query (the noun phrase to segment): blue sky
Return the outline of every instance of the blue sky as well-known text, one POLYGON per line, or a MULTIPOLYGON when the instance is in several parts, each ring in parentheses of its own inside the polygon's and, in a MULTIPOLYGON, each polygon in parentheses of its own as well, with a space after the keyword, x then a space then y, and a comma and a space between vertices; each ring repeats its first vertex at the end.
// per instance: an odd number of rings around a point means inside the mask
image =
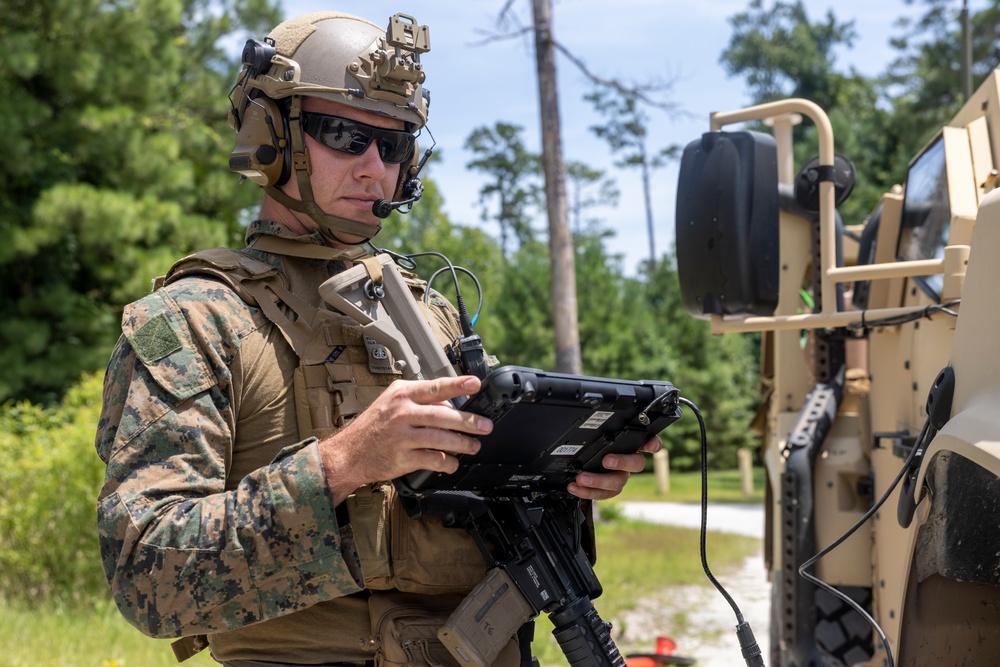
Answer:
MULTIPOLYGON (((497 229, 481 221, 477 195, 485 179, 465 166, 473 156, 462 147, 473 129, 502 121, 521 125, 528 148, 540 151, 538 103, 532 43, 526 38, 480 44, 506 0, 342 0, 334 3, 315 0, 283 0, 286 16, 322 9, 336 9, 386 24, 393 13, 404 12, 430 28, 432 50, 422 57, 432 98, 429 123, 442 159, 429 173, 442 189, 446 211, 455 223, 484 226, 492 234, 497 229)), ((733 32, 727 18, 747 8, 747 0, 554 0, 554 27, 557 40, 584 61, 596 75, 640 81, 656 79, 674 81, 670 97, 685 111, 684 117, 670 117, 661 111, 650 111, 650 148, 655 150, 673 144, 685 145, 707 131, 709 112, 739 109, 749 101, 741 80, 729 78, 718 61, 733 32)), ((623 255, 628 274, 649 254, 639 171, 617 169, 605 143, 594 137, 589 128, 600 120, 582 96, 591 89, 586 79, 568 60, 560 56, 557 65, 565 161, 581 161, 614 177, 622 194, 618 207, 593 210, 616 234, 607 244, 612 252, 623 255)), ((899 33, 894 21, 906 12, 917 16, 921 7, 909 7, 901 0, 805 0, 811 21, 819 21, 831 7, 840 21, 853 19, 859 36, 853 49, 838 54, 838 65, 870 74, 880 73, 894 55, 888 40, 899 33)), ((672 246, 677 169, 675 164, 654 173, 652 192, 656 247, 659 255, 672 246)), ((530 0, 515 0, 513 6, 524 21, 530 21, 530 0)), ((545 219, 540 214, 535 228, 545 231, 545 219)), ((972 1, 973 11, 983 2, 972 1)))

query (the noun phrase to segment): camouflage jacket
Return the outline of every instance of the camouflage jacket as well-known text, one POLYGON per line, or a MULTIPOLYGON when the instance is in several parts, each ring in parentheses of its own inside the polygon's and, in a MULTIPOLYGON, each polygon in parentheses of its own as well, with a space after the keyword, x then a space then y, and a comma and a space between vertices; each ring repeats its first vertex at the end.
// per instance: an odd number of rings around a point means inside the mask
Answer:
MULTIPOLYGON (((124 309, 123 333, 108 365, 96 447, 108 470, 98 501, 98 523, 102 560, 115 600, 124 616, 145 634, 162 638, 209 633, 215 657, 252 657, 304 662, 368 659, 375 649, 362 570, 353 530, 342 507, 333 507, 315 438, 299 439, 292 378, 298 360, 263 312, 240 299, 227 285, 208 275, 192 275, 170 283, 124 309), (316 630, 338 627, 340 638, 316 642, 316 630), (274 645, 300 648, 278 654, 266 653, 274 645)), ((338 262, 298 259, 250 250, 252 257, 278 268, 294 293, 319 305, 318 284, 344 267, 338 262)), ((281 226, 259 221, 248 229, 248 242, 261 235, 295 238, 281 226)), ((444 558, 443 567, 467 566, 474 582, 484 574, 482 561, 450 564, 444 558)))

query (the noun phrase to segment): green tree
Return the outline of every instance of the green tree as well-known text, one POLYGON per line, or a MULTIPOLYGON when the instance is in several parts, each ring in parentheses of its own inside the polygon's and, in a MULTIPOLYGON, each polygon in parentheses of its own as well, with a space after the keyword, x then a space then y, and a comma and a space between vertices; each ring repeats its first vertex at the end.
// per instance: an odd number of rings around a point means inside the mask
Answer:
POLYGON ((597 224, 598 220, 591 218, 584 219, 584 214, 588 209, 599 206, 617 206, 620 196, 620 192, 614 179, 604 177, 604 171, 594 169, 581 162, 573 161, 567 163, 566 178, 568 194, 568 211, 572 224, 572 228, 576 234, 580 234, 583 230, 597 224))
MULTIPOLYGON (((959 3, 949 0, 905 0, 909 6, 923 5, 926 9, 918 18, 903 16, 896 25, 903 31, 890 42, 898 54, 885 73, 885 84, 892 93, 894 102, 894 119, 903 134, 913 140, 905 142, 902 159, 906 160, 927 141, 940 126, 945 125, 963 103, 961 77, 962 45, 959 3)), ((1000 2, 993 0, 984 9, 970 16, 970 33, 972 45, 972 84, 974 90, 1000 62, 1000 2)))
MULTIPOLYGON (((775 2, 769 9, 759 0, 753 0, 747 10, 729 18, 734 33, 720 59, 728 74, 745 78, 754 104, 795 97, 807 99, 816 103, 828 114, 833 128, 837 151, 847 156, 855 163, 859 178, 853 194, 839 211, 847 224, 859 223, 873 209, 881 193, 900 176, 890 156, 895 156, 900 139, 882 99, 877 82, 852 70, 843 72, 837 70, 835 50, 839 47, 852 47, 857 36, 853 21, 840 22, 831 10, 818 22, 811 21, 803 2, 775 2)), ((815 129, 810 122, 796 127, 795 163, 800 166, 818 153, 815 129)))
POLYGON ((531 223, 532 212, 540 206, 543 198, 543 192, 540 180, 541 170, 540 156, 526 149, 521 136, 523 127, 498 121, 493 128, 481 127, 474 130, 466 140, 465 147, 478 156, 466 164, 468 168, 484 173, 492 179, 481 188, 479 202, 483 205, 482 216, 483 221, 495 220, 499 225, 501 246, 507 253, 509 236, 513 234, 518 244, 523 244, 535 238, 531 223), (489 202, 496 199, 495 209, 491 212, 489 202))
POLYGON ((647 147, 648 131, 648 117, 640 106, 638 97, 623 95, 614 87, 600 86, 593 92, 585 95, 585 99, 591 102, 599 113, 606 118, 606 124, 591 126, 591 131, 598 137, 605 140, 613 153, 621 156, 615 165, 621 168, 635 168, 640 171, 643 190, 646 217, 650 268, 655 270, 656 256, 651 189, 651 175, 654 170, 662 167, 679 152, 680 146, 673 145, 652 154, 647 147))
POLYGON ((259 33, 277 20, 276 10, 265 0, 122 0, 54 0, 43 3, 15 0, 0 5, 0 39, 6 50, 0 66, 0 120, 11 138, 0 166, 0 233, 7 242, 0 249, 0 366, 0 401, 16 396, 46 401, 56 397, 83 371, 101 368, 117 332, 121 306, 148 291, 150 277, 163 272, 174 258, 195 248, 236 242, 242 211, 258 197, 254 189, 236 189, 236 179, 225 170, 225 157, 231 146, 231 131, 226 125, 227 94, 236 71, 219 46, 222 37, 247 30, 259 33))
POLYGON ((729 46, 722 54, 721 61, 730 75, 744 76, 755 103, 790 97, 802 97, 813 101, 826 109, 835 105, 844 82, 843 75, 834 74, 835 48, 842 46, 851 47, 857 37, 853 22, 839 23, 832 10, 828 11, 824 21, 812 23, 802 1, 788 2, 777 1, 768 10, 762 0, 751 0, 747 11, 738 13, 728 20, 734 31, 729 46))

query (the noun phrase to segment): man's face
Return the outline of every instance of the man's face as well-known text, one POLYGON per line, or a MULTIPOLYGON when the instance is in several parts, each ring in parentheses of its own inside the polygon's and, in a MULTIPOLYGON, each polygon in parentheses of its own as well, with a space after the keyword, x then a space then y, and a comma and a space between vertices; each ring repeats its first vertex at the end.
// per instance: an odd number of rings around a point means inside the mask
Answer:
MULTIPOLYGON (((315 202, 326 213, 377 226, 379 220, 371 211, 375 199, 392 199, 401 165, 384 163, 380 157, 377 142, 373 140, 362 155, 352 156, 326 147, 307 134, 304 137, 312 169, 311 180, 315 202)), ((404 129, 403 122, 327 100, 308 97, 303 99, 303 111, 334 115, 379 127, 396 130, 404 129)), ((312 231, 318 228, 318 224, 305 214, 289 211, 305 231, 312 231)), ((282 189, 293 198, 300 199, 297 177, 294 173, 282 189)), ((338 237, 349 243, 359 242, 363 239, 338 232, 338 237)))

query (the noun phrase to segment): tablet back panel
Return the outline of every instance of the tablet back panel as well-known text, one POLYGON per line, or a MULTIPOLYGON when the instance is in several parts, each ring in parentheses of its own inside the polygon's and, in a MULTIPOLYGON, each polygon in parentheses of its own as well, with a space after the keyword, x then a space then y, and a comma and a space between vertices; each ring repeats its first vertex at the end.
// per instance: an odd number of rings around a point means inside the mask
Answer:
POLYGON ((405 495, 419 495, 438 490, 468 490, 491 496, 518 495, 526 492, 561 490, 582 470, 601 471, 603 455, 610 453, 632 453, 681 416, 676 389, 668 382, 634 381, 554 373, 518 366, 505 366, 495 370, 484 380, 482 389, 463 406, 463 410, 487 416, 494 421, 494 429, 489 435, 481 437, 482 447, 475 456, 460 456, 460 469, 452 475, 419 470, 397 481, 397 488, 405 495))

